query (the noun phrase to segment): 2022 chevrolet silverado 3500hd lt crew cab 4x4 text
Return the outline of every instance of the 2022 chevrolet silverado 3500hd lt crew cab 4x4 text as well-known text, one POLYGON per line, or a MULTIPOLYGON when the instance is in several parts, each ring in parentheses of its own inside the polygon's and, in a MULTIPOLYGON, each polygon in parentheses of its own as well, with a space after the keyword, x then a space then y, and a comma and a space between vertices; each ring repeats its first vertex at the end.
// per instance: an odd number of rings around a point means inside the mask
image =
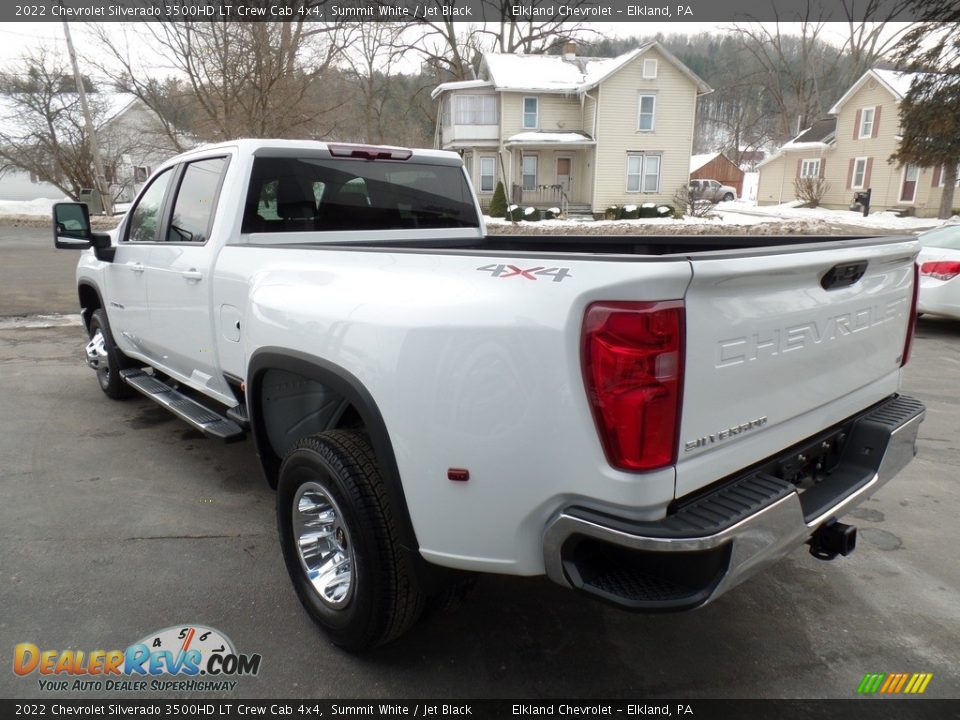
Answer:
POLYGON ((556 582, 629 609, 686 609, 703 605, 806 541, 824 559, 853 550, 855 530, 836 521, 910 462, 924 406, 898 392, 912 336, 918 244, 913 238, 489 236, 459 156, 447 152, 278 140, 240 140, 194 150, 170 160, 155 172, 115 231, 91 233, 85 204, 61 204, 54 208, 57 247, 83 248, 77 273, 80 304, 90 337, 85 356, 110 399, 137 390, 212 436, 234 441, 251 434, 268 483, 276 487, 279 538, 294 587, 307 612, 344 648, 360 649, 391 640, 411 626, 426 602, 472 571, 549 577, 556 582))

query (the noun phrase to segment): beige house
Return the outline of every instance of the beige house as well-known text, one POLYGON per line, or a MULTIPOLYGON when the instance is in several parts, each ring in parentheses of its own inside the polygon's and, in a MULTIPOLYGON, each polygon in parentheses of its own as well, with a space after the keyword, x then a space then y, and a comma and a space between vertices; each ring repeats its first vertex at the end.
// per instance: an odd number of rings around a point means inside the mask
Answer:
POLYGON ((911 85, 913 74, 871 68, 829 110, 830 117, 819 121, 786 144, 775 154, 759 166, 758 204, 777 204, 795 200, 794 180, 803 177, 821 177, 828 185, 822 201, 823 206, 834 209, 849 208, 855 193, 871 189, 871 210, 910 209, 918 216, 937 216, 943 185, 941 168, 922 168, 912 165, 903 166, 890 163, 888 159, 897 148, 900 133, 899 104, 911 85))
POLYGON ((485 53, 478 79, 440 84, 431 95, 441 101, 436 132, 436 147, 461 152, 482 205, 487 207, 499 180, 503 180, 512 203, 544 207, 566 205, 570 211, 600 213, 613 204, 670 203, 678 188, 687 186, 697 98, 713 90, 659 43, 651 42, 616 58, 580 57, 571 42, 559 56, 485 53))

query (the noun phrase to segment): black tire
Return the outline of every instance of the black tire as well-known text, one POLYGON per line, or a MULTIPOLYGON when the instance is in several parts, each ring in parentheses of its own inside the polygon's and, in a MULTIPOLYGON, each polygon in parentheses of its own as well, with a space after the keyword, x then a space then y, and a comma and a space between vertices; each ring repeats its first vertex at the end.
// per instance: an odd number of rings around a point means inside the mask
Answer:
POLYGON ((734 196, 733 194, 728 192, 724 195, 722 199, 723 201, 728 202, 734 200, 734 196))
POLYGON ((299 440, 285 457, 280 469, 277 493, 277 516, 279 536, 285 562, 298 597, 309 614, 326 632, 334 644, 349 651, 360 651, 394 640, 410 628, 421 614, 424 600, 400 543, 397 530, 374 453, 365 434, 358 431, 336 430, 313 435, 299 440), (324 526, 335 537, 339 548, 323 556, 318 539, 309 555, 330 558, 345 557, 349 560, 351 576, 345 598, 324 598, 308 577, 295 531, 304 517, 298 507, 310 507, 310 497, 327 500, 336 520, 324 526))
POLYGON ((119 371, 130 366, 130 360, 115 346, 105 311, 101 308, 94 311, 89 324, 89 334, 92 340, 98 331, 102 334, 105 355, 101 356, 96 372, 98 383, 105 394, 112 399, 119 400, 132 396, 132 389, 121 379, 119 371))

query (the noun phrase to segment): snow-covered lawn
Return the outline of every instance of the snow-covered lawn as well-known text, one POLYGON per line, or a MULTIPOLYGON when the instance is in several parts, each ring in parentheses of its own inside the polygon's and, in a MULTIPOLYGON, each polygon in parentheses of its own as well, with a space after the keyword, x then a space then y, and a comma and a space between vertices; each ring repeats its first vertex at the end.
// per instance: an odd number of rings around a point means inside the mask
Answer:
MULTIPOLYGON (((68 196, 57 199, 45 198, 39 198, 31 200, 0 200, 0 216, 36 216, 51 217, 52 207, 55 203, 72 201, 68 196)), ((121 213, 129 209, 130 203, 117 203, 114 208, 115 214, 121 213)))
MULTIPOLYGON (((648 226, 709 226, 718 227, 800 223, 811 228, 826 231, 835 226, 871 230, 916 232, 939 226, 947 222, 956 222, 957 218, 945 221, 934 218, 900 217, 891 212, 875 212, 865 217, 859 212, 799 207, 799 203, 790 203, 774 206, 756 206, 748 200, 718 203, 707 217, 661 218, 648 218, 629 220, 605 220, 589 221, 567 220, 543 220, 539 222, 518 224, 525 226, 569 230, 579 227, 599 228, 615 226, 621 229, 633 226, 638 229, 648 226)), ((511 221, 487 216, 485 220, 488 226, 509 226, 511 221)))
POLYGON ((51 217, 53 203, 71 200, 65 196, 59 199, 41 198, 30 200, 22 200, 18 201, 8 200, 0 200, 0 215, 17 215, 40 216, 51 217))
POLYGON ((893 212, 872 212, 865 218, 861 212, 801 207, 799 202, 759 206, 747 201, 733 201, 717 204, 715 212, 730 221, 740 224, 744 217, 759 218, 770 220, 794 220, 815 221, 874 229, 917 231, 939 226, 947 222, 935 218, 899 217, 893 212))

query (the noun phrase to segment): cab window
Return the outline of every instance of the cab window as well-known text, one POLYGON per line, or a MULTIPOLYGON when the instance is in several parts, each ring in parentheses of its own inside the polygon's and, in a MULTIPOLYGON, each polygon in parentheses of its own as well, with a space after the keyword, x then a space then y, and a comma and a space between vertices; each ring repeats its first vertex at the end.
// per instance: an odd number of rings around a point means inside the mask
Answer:
POLYGON ((171 242, 184 242, 203 243, 207 240, 222 176, 226 163, 226 158, 220 157, 191 162, 185 168, 173 207, 173 213, 168 227, 166 241, 171 242))
POLYGON ((156 176, 137 202, 130 216, 127 235, 127 240, 135 242, 156 242, 160 223, 160 216, 165 195, 173 174, 173 168, 169 168, 156 176))

